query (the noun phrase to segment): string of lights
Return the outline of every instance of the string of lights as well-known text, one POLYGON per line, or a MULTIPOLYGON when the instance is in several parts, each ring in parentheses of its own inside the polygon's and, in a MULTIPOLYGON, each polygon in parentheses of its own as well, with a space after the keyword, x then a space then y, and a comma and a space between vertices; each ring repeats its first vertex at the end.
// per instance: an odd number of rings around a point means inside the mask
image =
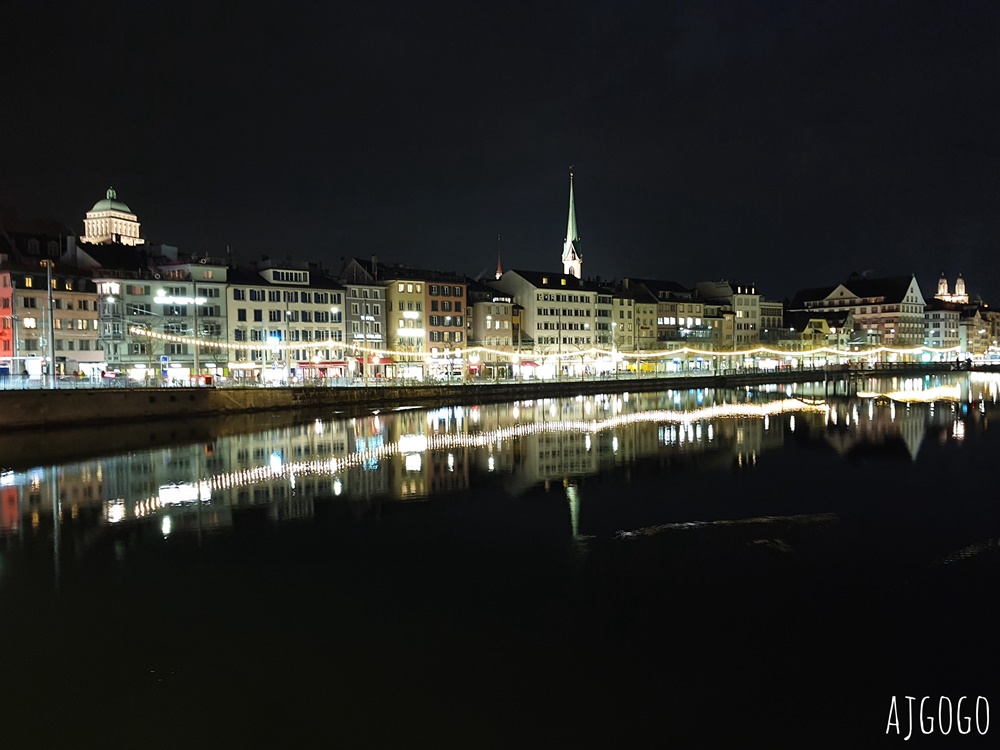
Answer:
MULTIPOLYGON (((513 352, 484 346, 472 346, 460 351, 464 357, 487 354, 517 362, 538 359, 547 361, 572 360, 580 358, 609 358, 634 362, 670 359, 692 356, 729 359, 768 356, 779 358, 804 358, 826 355, 851 359, 860 359, 887 354, 903 356, 918 356, 924 353, 958 354, 961 347, 938 348, 926 346, 898 348, 884 346, 853 350, 826 346, 799 350, 785 350, 762 346, 742 350, 722 351, 685 347, 669 350, 643 350, 626 352, 595 347, 574 352, 548 353, 513 352)), ((160 333, 138 326, 129 326, 130 334, 173 343, 195 344, 200 347, 244 351, 267 349, 274 351, 314 351, 341 348, 376 357, 411 357, 433 356, 432 353, 370 347, 364 345, 327 339, 322 341, 284 343, 266 342, 231 342, 160 333)))

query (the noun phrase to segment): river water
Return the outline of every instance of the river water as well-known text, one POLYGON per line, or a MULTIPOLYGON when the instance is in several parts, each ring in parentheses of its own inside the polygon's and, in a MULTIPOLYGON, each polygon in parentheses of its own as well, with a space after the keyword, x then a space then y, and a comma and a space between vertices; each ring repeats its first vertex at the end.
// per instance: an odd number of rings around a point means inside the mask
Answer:
POLYGON ((0 620, 4 635, 2 701, 7 736, 32 741, 136 747, 329 742, 355 747, 610 747, 647 743, 704 746, 734 739, 823 744, 833 737, 871 744, 885 739, 891 696, 984 696, 998 707, 993 595, 1000 569, 1000 513, 995 486, 1000 430, 989 430, 1000 388, 997 376, 957 373, 932 377, 584 397, 434 409, 404 409, 349 418, 331 414, 254 419, 252 432, 206 428, 146 443, 117 429, 47 436, 27 436, 0 464, 0 620))

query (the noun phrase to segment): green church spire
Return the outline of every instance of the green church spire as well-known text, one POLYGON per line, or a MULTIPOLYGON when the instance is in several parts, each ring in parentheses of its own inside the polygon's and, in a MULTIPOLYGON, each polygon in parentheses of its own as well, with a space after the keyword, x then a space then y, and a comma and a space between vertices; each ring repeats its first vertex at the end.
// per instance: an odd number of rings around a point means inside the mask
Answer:
POLYGON ((573 178, 573 168, 571 165, 569 176, 570 180, 569 191, 569 209, 567 231, 562 256, 563 272, 581 279, 582 267, 582 255, 578 252, 576 245, 579 241, 576 223, 573 178))

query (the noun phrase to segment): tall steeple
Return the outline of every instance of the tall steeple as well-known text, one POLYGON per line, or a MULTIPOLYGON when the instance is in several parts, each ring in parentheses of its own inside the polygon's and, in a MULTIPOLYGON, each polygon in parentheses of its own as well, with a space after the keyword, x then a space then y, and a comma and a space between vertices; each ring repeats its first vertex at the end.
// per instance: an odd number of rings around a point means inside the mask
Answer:
POLYGON ((579 242, 576 224, 572 166, 570 167, 569 208, 567 231, 562 255, 563 273, 578 278, 582 278, 582 256, 576 248, 575 244, 579 242))

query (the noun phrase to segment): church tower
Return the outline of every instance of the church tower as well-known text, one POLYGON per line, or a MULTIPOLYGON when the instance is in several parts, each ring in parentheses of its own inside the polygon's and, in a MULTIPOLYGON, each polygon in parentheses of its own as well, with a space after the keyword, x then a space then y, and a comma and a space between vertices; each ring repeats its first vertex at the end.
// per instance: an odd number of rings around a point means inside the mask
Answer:
POLYGON ((947 280, 943 274, 939 281, 937 289, 937 293, 933 298, 951 303, 965 304, 969 304, 969 296, 966 290, 966 282, 960 273, 956 281, 954 293, 949 293, 947 280))
POLYGON ((562 255, 563 273, 578 278, 582 278, 582 255, 578 252, 576 245, 579 241, 576 224, 573 185, 573 173, 571 168, 570 175, 569 210, 567 231, 562 255))
POLYGON ((968 297, 965 284, 963 277, 959 275, 956 282, 955 291, 955 296, 960 303, 967 304, 968 302, 968 297))

